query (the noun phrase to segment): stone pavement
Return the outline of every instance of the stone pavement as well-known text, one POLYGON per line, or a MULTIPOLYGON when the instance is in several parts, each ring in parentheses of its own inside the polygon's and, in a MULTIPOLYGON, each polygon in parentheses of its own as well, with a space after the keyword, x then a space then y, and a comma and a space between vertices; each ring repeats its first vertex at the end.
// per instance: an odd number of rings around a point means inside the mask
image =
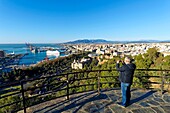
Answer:
POLYGON ((125 108, 117 104, 117 102, 121 102, 121 93, 120 89, 112 89, 108 90, 103 90, 99 96, 96 91, 92 91, 74 95, 70 96, 70 100, 66 100, 65 98, 54 99, 54 100, 49 101, 27 108, 27 112, 32 113, 170 113, 170 93, 167 92, 162 95, 157 91, 150 90, 132 89, 131 94, 132 94, 131 99, 131 104, 127 107, 125 108))

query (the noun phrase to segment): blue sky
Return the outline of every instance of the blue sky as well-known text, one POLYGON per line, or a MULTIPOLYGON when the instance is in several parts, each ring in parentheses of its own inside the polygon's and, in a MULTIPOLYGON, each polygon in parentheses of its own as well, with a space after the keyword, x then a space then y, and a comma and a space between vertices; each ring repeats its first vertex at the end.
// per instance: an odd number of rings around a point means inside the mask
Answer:
POLYGON ((54 43, 71 41, 79 39, 101 39, 121 41, 126 40, 144 40, 148 39, 151 40, 170 40, 170 0, 0 0, 0 43, 23 43, 27 42, 34 43, 54 43))

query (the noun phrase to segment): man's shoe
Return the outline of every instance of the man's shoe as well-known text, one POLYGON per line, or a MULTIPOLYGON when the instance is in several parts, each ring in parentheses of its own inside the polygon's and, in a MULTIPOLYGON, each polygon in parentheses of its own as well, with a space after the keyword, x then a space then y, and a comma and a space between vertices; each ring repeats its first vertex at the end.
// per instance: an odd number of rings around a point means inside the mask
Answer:
POLYGON ((118 102, 117 104, 123 107, 127 107, 128 106, 121 103, 123 102, 118 102))
POLYGON ((127 107, 127 105, 122 105, 123 107, 127 107))

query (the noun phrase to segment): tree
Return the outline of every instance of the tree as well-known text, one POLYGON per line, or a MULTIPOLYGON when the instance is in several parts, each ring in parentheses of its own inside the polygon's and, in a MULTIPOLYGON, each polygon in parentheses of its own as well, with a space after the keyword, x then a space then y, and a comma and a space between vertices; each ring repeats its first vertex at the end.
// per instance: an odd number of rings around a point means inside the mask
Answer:
POLYGON ((148 52, 144 54, 144 58, 146 58, 151 61, 152 61, 153 64, 159 56, 160 53, 158 52, 157 48, 150 48, 146 51, 148 52))
POLYGON ((135 60, 136 66, 137 68, 141 69, 145 68, 143 69, 149 68, 146 64, 147 61, 145 60, 141 54, 140 54, 136 56, 135 55, 135 60))
POLYGON ((167 57, 164 57, 162 64, 162 69, 170 69, 170 56, 165 56, 167 57))

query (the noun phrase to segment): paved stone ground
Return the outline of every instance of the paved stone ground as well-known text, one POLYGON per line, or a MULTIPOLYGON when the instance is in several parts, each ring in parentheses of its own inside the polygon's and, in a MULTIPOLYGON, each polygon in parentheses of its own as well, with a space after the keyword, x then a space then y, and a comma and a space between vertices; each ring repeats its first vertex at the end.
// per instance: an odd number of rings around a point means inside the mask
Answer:
POLYGON ((132 89, 131 94, 131 104, 127 107, 125 108, 117 104, 117 102, 121 102, 121 93, 120 89, 112 89, 108 90, 103 90, 99 96, 97 92, 93 91, 79 94, 71 96, 69 101, 64 98, 61 98, 42 103, 38 105, 33 106, 27 109, 27 112, 32 113, 170 113, 170 94, 166 92, 162 96, 159 91, 146 90, 132 89))

